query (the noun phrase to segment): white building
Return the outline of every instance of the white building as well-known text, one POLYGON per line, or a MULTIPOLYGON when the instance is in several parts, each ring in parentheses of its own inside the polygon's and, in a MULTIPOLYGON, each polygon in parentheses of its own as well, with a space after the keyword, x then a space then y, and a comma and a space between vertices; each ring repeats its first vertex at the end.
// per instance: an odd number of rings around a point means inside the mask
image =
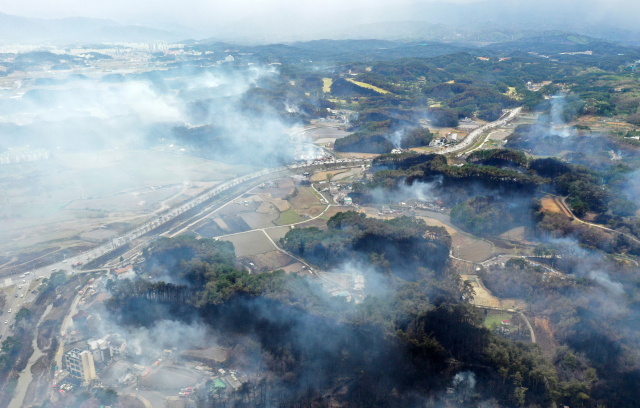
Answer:
POLYGON ((95 370, 93 355, 89 350, 81 350, 77 348, 74 348, 65 353, 64 360, 68 370, 73 377, 89 382, 97 377, 95 370))

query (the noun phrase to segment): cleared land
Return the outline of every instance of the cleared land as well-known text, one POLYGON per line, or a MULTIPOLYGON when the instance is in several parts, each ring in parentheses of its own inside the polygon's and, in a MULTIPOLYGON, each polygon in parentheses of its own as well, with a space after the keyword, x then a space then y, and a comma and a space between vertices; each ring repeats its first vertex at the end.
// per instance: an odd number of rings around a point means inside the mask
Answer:
POLYGON ((75 153, 53 152, 48 160, 0 165, 0 249, 3 253, 10 252, 19 258, 28 253, 38 253, 51 248, 61 249, 68 255, 80 247, 91 247, 151 217, 156 213, 229 179, 254 170, 251 166, 231 166, 199 158, 164 152, 131 150, 127 151, 114 150, 89 153, 75 153), (100 229, 101 225, 118 225, 107 230, 100 229))
POLYGON ((364 88, 370 89, 381 94, 389 94, 390 92, 376 86, 362 82, 356 81, 352 79, 348 78, 347 81, 364 88))
POLYGON ((485 327, 490 328, 494 327, 501 326, 503 320, 511 320, 512 316, 511 314, 507 313, 498 313, 496 314, 488 314, 485 319, 484 324, 485 327))
POLYGON ((326 93, 330 93, 331 90, 332 80, 331 78, 323 78, 323 92, 326 93))
POLYGON ((541 200, 541 204, 543 208, 544 211, 554 213, 563 213, 563 212, 560 207, 552 196, 544 196, 541 200))
POLYGON ((475 293, 474 299, 472 303, 477 306, 501 307, 500 299, 494 296, 487 290, 481 284, 479 278, 475 275, 460 275, 463 280, 470 282, 473 289, 475 293))
POLYGON ((233 242, 235 248, 236 256, 241 257, 262 254, 272 251, 275 249, 269 240, 262 231, 250 231, 250 232, 229 236, 222 237, 221 240, 233 242))
POLYGON ((326 176, 330 174, 333 178, 335 175, 347 172, 347 169, 341 169, 339 170, 327 171, 323 171, 315 173, 311 176, 311 181, 316 182, 320 181, 324 181, 328 178, 326 176))
POLYGON ((292 209, 287 211, 280 214, 280 217, 274 222, 278 225, 288 225, 300 222, 305 220, 294 210, 292 209))

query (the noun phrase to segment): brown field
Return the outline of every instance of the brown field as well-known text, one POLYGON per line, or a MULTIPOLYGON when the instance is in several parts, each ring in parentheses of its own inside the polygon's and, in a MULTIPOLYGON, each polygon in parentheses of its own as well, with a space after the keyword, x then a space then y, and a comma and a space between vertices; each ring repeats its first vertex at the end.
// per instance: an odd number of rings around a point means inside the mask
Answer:
POLYGON ((490 243, 485 241, 468 237, 462 234, 457 234, 452 237, 453 252, 456 257, 473 262, 480 262, 492 257, 492 247, 490 243))
POLYGON ((270 238, 276 242, 281 238, 283 238, 290 229, 290 227, 286 226, 281 226, 283 227, 271 228, 270 228, 264 231, 269 235, 270 238))
POLYGON ((290 205, 289 204, 286 200, 279 198, 272 198, 270 194, 266 193, 261 195, 265 201, 270 203, 274 205, 277 209, 278 211, 283 212, 284 212, 290 209, 290 205))
POLYGON ((297 261, 281 251, 276 250, 260 254, 244 257, 244 259, 253 263, 254 263, 254 272, 269 272, 280 269, 297 262, 297 261))
POLYGON ((261 204, 256 211, 258 213, 267 214, 271 212, 274 208, 274 206, 267 202, 262 202, 261 204))
POLYGON ((252 229, 256 229, 270 227, 274 226, 273 220, 279 219, 280 213, 274 209, 269 213, 265 214, 257 212, 247 213, 240 214, 240 216, 252 229))
POLYGON ((346 179, 353 176, 361 175, 363 171, 361 167, 350 168, 349 170, 338 175, 333 178, 333 181, 337 181, 346 179))
POLYGON ((444 227, 447 231, 451 237, 453 237, 458 234, 458 233, 455 228, 452 227, 446 224, 439 220, 432 218, 420 216, 415 217, 424 220, 427 225, 430 226, 435 226, 444 227))
POLYGON ((221 240, 233 242, 235 248, 236 256, 239 257, 255 255, 266 253, 274 250, 274 247, 262 231, 250 231, 250 232, 233 235, 220 238, 221 240))
POLYGON ((292 208, 296 210, 303 209, 308 209, 312 206, 321 204, 314 192, 310 187, 300 187, 296 196, 289 199, 289 204, 290 202, 292 208))
POLYGON ((301 215, 306 215, 310 217, 315 217, 322 213, 326 207, 326 205, 315 205, 306 209, 302 209, 298 211, 301 215))
POLYGON ((341 173, 345 173, 348 169, 341 169, 339 170, 327 171, 323 171, 315 173, 311 176, 311 181, 316 182, 321 181, 325 181, 327 177, 328 173, 334 176, 341 173))
POLYGON ((505 232, 499 236, 500 238, 510 240, 519 241, 523 241, 524 239, 525 227, 523 226, 521 227, 517 227, 505 232))
POLYGON ((469 281, 474 289, 475 295, 474 299, 472 303, 478 306, 501 307, 500 299, 491 294, 480 282, 480 279, 475 275, 460 275, 464 281, 469 281))
POLYGON ((543 208, 543 210, 549 212, 554 213, 558 213, 562 214, 563 212, 559 205, 556 202, 552 196, 544 196, 541 200, 541 204, 543 208))
POLYGON ((498 131, 492 132, 492 133, 489 138, 491 140, 503 140, 513 132, 505 130, 500 130, 498 131))

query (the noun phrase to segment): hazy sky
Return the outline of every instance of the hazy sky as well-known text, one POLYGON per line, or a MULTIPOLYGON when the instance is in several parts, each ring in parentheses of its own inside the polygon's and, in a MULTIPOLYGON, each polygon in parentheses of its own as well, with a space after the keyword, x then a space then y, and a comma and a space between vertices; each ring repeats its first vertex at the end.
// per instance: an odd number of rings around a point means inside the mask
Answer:
MULTIPOLYGON (((31 17, 54 18, 77 16, 105 18, 113 19, 118 21, 127 20, 134 16, 138 17, 163 15, 184 20, 200 21, 209 19, 213 21, 221 21, 225 19, 238 19, 250 14, 268 11, 288 11, 318 13, 333 13, 342 10, 363 7, 373 8, 384 5, 417 3, 415 0, 275 0, 183 0, 179 1, 171 0, 16 0, 0 0, 0 12, 31 17)), ((438 0, 447 3, 464 3, 473 2, 478 0, 438 0)), ((435 0, 418 1, 422 2, 431 2, 435 0)))
POLYGON ((555 21, 555 26, 541 29, 562 29, 564 20, 574 24, 609 25, 613 27, 636 31, 640 24, 640 0, 418 0, 193 0, 0 0, 0 12, 22 16, 48 18, 74 17, 78 16, 110 19, 122 24, 136 24, 182 32, 181 27, 195 28, 203 35, 217 35, 221 32, 250 32, 254 35, 279 30, 283 36, 288 32, 322 32, 353 25, 375 23, 383 21, 405 21, 409 20, 458 25, 481 20, 518 27, 523 23, 531 23, 536 27, 551 18, 555 21), (460 7, 440 7, 454 2, 460 7), (478 7, 468 7, 465 3, 479 3, 478 7))

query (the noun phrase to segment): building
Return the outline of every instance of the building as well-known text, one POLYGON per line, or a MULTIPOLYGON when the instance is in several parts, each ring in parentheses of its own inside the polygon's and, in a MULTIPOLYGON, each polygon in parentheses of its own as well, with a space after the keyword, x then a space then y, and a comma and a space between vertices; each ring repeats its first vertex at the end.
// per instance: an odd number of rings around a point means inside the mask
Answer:
POLYGON ((88 382, 96 378, 93 355, 89 350, 81 350, 77 348, 74 348, 65 353, 64 359, 66 366, 72 377, 74 377, 88 382))
POLYGON ((352 205, 352 198, 350 197, 345 197, 344 200, 344 205, 352 205))
POLYGON ((113 353, 108 340, 109 340, 110 335, 108 335, 103 338, 96 340, 89 340, 87 343, 90 350, 93 356, 94 362, 100 362, 109 361, 112 357, 113 353))
POLYGON ((127 265, 127 266, 117 269, 112 269, 111 272, 114 277, 119 280, 135 278, 135 273, 132 265, 127 265))

